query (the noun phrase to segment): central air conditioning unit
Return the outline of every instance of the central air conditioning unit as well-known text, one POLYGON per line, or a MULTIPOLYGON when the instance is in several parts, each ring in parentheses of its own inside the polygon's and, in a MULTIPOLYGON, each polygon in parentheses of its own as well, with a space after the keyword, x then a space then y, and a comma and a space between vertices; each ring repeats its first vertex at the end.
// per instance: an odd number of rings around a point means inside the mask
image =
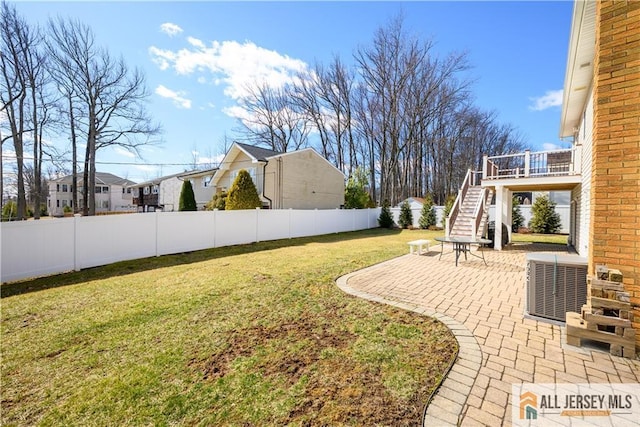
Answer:
POLYGON ((582 306, 586 304, 587 290, 587 259, 576 255, 559 255, 547 253, 529 253, 526 258, 526 311, 531 315, 566 322, 566 312, 575 312, 580 313, 582 306))

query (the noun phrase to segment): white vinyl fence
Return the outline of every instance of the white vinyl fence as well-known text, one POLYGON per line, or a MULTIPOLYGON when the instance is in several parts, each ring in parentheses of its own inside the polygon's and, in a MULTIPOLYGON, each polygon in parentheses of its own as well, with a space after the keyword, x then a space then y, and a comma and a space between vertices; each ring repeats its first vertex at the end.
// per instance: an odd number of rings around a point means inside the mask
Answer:
POLYGON ((0 224, 1 238, 1 281, 5 282, 98 266, 120 261, 270 240, 293 238, 360 230, 378 227, 377 219, 381 209, 351 210, 256 210, 237 211, 162 212, 138 214, 64 218, 35 221, 5 222, 0 224))
MULTIPOLYGON (((570 231, 570 205, 556 205, 555 210, 560 216, 561 220, 561 227, 559 231, 561 233, 568 234, 570 231)), ((524 226, 527 226, 532 217, 532 205, 520 205, 520 211, 524 219, 524 226)), ((419 225, 419 221, 421 214, 421 207, 412 209, 413 226, 417 228, 419 225)), ((437 226, 442 227, 442 218, 444 207, 442 206, 434 206, 436 212, 437 226)), ((399 207, 390 208, 395 223, 398 224, 400 209, 399 207)), ((489 220, 494 222, 495 214, 495 206, 491 205, 489 209, 489 220)))

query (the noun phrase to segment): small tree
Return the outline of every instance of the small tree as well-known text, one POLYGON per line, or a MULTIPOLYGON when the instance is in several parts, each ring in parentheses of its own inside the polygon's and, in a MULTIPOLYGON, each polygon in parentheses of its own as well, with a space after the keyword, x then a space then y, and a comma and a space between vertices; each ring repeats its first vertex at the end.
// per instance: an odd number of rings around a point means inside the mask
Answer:
POLYGON ((431 195, 427 195, 424 199, 423 206, 421 212, 421 216, 419 220, 419 225, 421 229, 427 229, 432 226, 436 225, 436 214, 433 202, 431 195))
POLYGON ((524 218, 521 212, 520 207, 519 199, 516 197, 512 197, 512 232, 518 232, 519 228, 524 225, 524 218))
POLYGON ((405 229, 413 224, 413 217, 409 202, 406 200, 400 205, 399 225, 401 228, 405 229))
POLYGON ((193 189, 190 180, 185 180, 182 186, 179 198, 179 211, 197 211, 197 206, 193 189))
POLYGON ((221 210, 225 210, 226 206, 226 202, 227 194, 226 192, 219 192, 221 193, 216 193, 210 201, 205 205, 205 209, 208 210, 212 210, 216 209, 221 210))
POLYGON ((5 221, 11 221, 16 219, 17 217, 17 204, 14 200, 10 200, 6 202, 2 208, 2 220, 5 221))
POLYGON ((362 209, 368 207, 370 204, 370 197, 366 189, 368 182, 367 174, 365 171, 358 167, 353 174, 348 180, 345 187, 345 209, 362 209))
POLYGON ((378 219, 378 223, 381 228, 392 228, 394 224, 394 220, 389 207, 389 202, 385 199, 382 206, 381 212, 378 219))
POLYGON ((541 233, 548 234, 557 232, 560 228, 561 222, 560 215, 555 210, 556 204, 550 200, 548 196, 542 196, 537 198, 532 207, 532 213, 533 215, 529 225, 531 229, 535 233, 541 233))
POLYGON ((231 187, 227 196, 225 208, 227 210, 254 209, 262 206, 257 190, 250 175, 245 169, 240 170, 231 187))
POLYGON ((446 200, 443 212, 442 221, 442 227, 445 228, 446 226, 446 220, 450 213, 452 208, 455 201, 455 196, 453 195, 449 195, 446 200))

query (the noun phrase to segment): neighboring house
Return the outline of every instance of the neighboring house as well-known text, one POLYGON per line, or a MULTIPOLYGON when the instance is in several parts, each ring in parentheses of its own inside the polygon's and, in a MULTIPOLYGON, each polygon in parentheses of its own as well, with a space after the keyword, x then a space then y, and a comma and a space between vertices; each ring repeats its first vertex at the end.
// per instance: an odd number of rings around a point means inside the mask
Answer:
POLYGON ((202 210, 205 206, 213 197, 215 193, 215 189, 212 183, 213 177, 218 168, 210 168, 212 169, 201 170, 189 172, 179 175, 179 179, 183 181, 189 179, 192 185, 198 210, 202 210))
POLYGON ((420 197, 410 197, 400 202, 397 206, 399 209, 404 201, 408 201, 410 207, 412 210, 417 209, 422 209, 422 208, 424 204, 424 199, 420 197))
MULTIPOLYGON (((95 187, 96 213, 115 212, 135 211, 135 207, 132 202, 132 195, 129 186, 136 183, 109 173, 100 172, 96 172, 95 179, 95 187)), ((72 175, 68 175, 57 179, 49 181, 49 195, 47 199, 47 205, 48 211, 51 216, 63 216, 65 207, 72 211, 73 209, 73 198, 72 175)), ((81 172, 78 177, 78 210, 83 210, 83 204, 82 196, 84 192, 84 183, 81 172)))
POLYGON ((198 209, 203 209, 205 204, 213 198, 214 190, 211 186, 211 180, 213 175, 217 169, 198 170, 183 172, 156 178, 151 180, 136 184, 131 186, 133 194, 133 204, 136 205, 138 212, 152 212, 156 210, 161 210, 166 212, 179 211, 179 198, 183 183, 187 179, 191 181, 192 186, 198 207, 198 209))
POLYGON ((291 152, 283 153, 250 145, 235 142, 225 156, 218 170, 214 175, 211 183, 218 192, 228 191, 241 168, 247 170, 252 178, 264 207, 271 209, 331 209, 343 207, 344 203, 345 176, 342 172, 311 148, 291 152))
POLYGON ((179 195, 181 190, 182 182, 179 178, 184 172, 160 177, 133 185, 131 187, 133 194, 133 204, 136 205, 138 212, 153 212, 157 210, 170 211, 177 211, 179 204, 179 195))

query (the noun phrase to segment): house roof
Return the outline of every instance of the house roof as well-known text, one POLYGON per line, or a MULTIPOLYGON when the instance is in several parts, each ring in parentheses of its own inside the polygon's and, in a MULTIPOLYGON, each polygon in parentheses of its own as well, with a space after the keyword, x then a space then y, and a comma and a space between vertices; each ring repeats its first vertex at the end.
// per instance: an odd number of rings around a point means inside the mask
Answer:
MULTIPOLYGON (((149 186, 150 185, 158 185, 163 181, 174 178, 177 178, 184 175, 190 173, 186 171, 174 174, 164 176, 156 178, 143 182, 131 185, 128 186, 134 188, 149 186)), ((192 172, 196 172, 198 171, 194 171, 192 172)))
POLYGON ((259 147, 242 143, 234 142, 238 146, 250 156, 259 161, 266 161, 267 158, 283 153, 273 150, 259 147))
POLYGON ((212 175, 218 170, 217 166, 216 168, 212 168, 201 170, 196 170, 188 172, 185 172, 179 175, 179 178, 187 178, 185 177, 193 178, 205 176, 212 175))
POLYGON ((560 132, 560 137, 566 137, 574 135, 579 124, 591 89, 593 72, 593 63, 595 56, 596 18, 596 1, 575 1, 574 6, 566 72, 565 77, 560 132))
POLYGON ((217 185, 222 176, 231 166, 240 152, 243 152, 252 159, 253 163, 267 162, 271 159, 282 156, 296 155, 309 150, 333 167, 344 176, 344 173, 338 169, 322 156, 311 148, 307 148, 300 150, 289 152, 280 152, 251 145, 237 142, 234 143, 226 154, 219 168, 215 173, 212 180, 212 185, 217 185))
MULTIPOLYGON (((113 185, 130 186, 136 183, 135 182, 115 175, 110 173, 102 172, 95 172, 95 180, 96 184, 105 185, 113 185)), ((67 175, 60 178, 49 181, 52 183, 71 183, 73 176, 71 175, 67 175)), ((83 183, 83 177, 82 172, 78 172, 78 182, 79 184, 83 183)))

